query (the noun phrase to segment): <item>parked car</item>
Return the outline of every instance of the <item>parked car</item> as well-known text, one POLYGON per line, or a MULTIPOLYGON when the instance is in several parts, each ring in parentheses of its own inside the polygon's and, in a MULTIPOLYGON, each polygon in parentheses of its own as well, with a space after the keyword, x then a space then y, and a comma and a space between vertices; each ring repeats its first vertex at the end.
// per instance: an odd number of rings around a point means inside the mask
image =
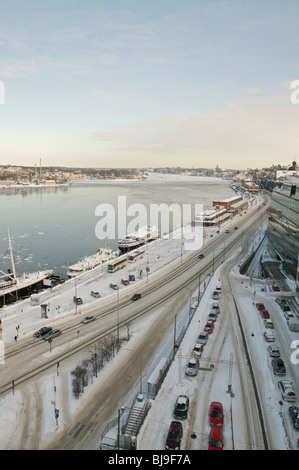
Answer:
POLYGON ((274 358, 271 362, 274 374, 277 375, 284 375, 286 374, 286 370, 284 362, 281 358, 274 358))
POLYGON ((282 396, 283 399, 287 401, 292 401, 290 402, 296 401, 296 395, 292 384, 293 383, 288 380, 283 380, 278 382, 278 386, 281 392, 282 396))
POLYGON ((219 402, 214 401, 210 403, 209 416, 210 425, 212 426, 223 427, 224 417, 223 409, 223 405, 219 402))
POLYGON ((140 293, 136 293, 132 296, 131 300, 134 301, 139 300, 141 298, 141 294, 140 293))
POLYGON ((216 322, 217 318, 217 314, 215 313, 210 312, 208 317, 207 320, 208 321, 216 322))
POLYGON ((292 406, 288 408, 288 411, 295 429, 299 429, 299 410, 298 406, 292 406))
POLYGON ((280 291, 280 289, 278 285, 276 284, 272 284, 272 287, 273 291, 280 291))
POLYGON ((198 371, 199 366, 199 362, 197 357, 193 356, 190 357, 188 364, 187 362, 185 373, 189 376, 196 376, 198 371))
POLYGON ((84 318, 83 319, 81 322, 81 323, 86 324, 95 320, 95 317, 91 315, 89 315, 84 318))
POLYGON ((269 312, 266 310, 260 310, 261 317, 264 319, 269 319, 270 317, 269 312))
POLYGON ((210 335, 213 331, 214 325, 214 322, 211 320, 209 320, 206 324, 204 330, 205 331, 209 333, 210 335))
POLYGON ((280 351, 278 346, 274 344, 272 344, 268 346, 268 350, 271 357, 280 357, 280 351))
POLYGON ((289 311, 290 309, 290 308, 286 300, 287 299, 277 297, 276 299, 275 299, 278 304, 279 304, 283 311, 289 311))
POLYGON ((206 344, 209 336, 207 332, 203 331, 202 331, 198 337, 197 342, 198 343, 200 343, 204 345, 206 344))
POLYGON ((265 310, 265 307, 263 303, 256 303, 256 306, 258 310, 265 310))
POLYGON ((187 395, 179 395, 179 397, 177 398, 174 410, 174 417, 177 419, 186 419, 188 414, 189 403, 189 399, 187 395))
POLYGON ((273 333, 270 329, 266 329, 264 333, 264 337, 267 342, 273 342, 275 341, 275 337, 273 333))
POLYGON ((287 320, 292 319, 296 319, 295 315, 293 315, 295 314, 289 311, 285 311, 284 314, 284 315, 286 319, 287 320))
POLYGON ((209 436, 208 446, 208 450, 223 450, 224 444, 223 446, 223 441, 222 428, 216 427, 218 426, 213 426, 211 429, 209 436))
POLYGON ((218 313, 220 313, 220 309, 219 304, 218 302, 213 302, 212 306, 212 310, 218 313))
POLYGON ((129 280, 123 279, 121 279, 122 284, 127 285, 131 284, 130 283, 129 280))
POLYGON ((290 304, 286 303, 282 305, 281 306, 282 310, 285 311, 290 311, 291 310, 289 305, 290 304))
POLYGON ((52 330, 52 327, 43 327, 41 328, 32 335, 37 338, 40 337, 44 336, 46 334, 52 330))
POLYGON ((182 439, 183 434, 183 430, 182 423, 179 421, 172 421, 169 428, 165 446, 166 451, 167 450, 180 450, 181 439, 182 439))
POLYGON ((77 305, 79 305, 83 304, 82 298, 81 297, 77 297, 75 296, 74 295, 73 300, 77 305))
POLYGON ((95 297, 96 298, 100 298, 101 297, 99 293, 100 292, 95 291, 91 291, 91 296, 95 297))
POLYGON ((203 351, 204 345, 201 343, 196 343, 192 351, 192 355, 198 357, 198 359, 201 355, 203 351))
POLYGON ((115 289, 113 290, 118 290, 119 288, 117 284, 111 283, 110 284, 110 288, 115 289))
POLYGON ((60 329, 52 329, 52 330, 43 336, 44 341, 45 340, 48 340, 58 336, 62 334, 62 333, 60 329))
POLYGON ((270 319, 264 319, 264 323, 266 328, 274 329, 274 325, 273 321, 269 318, 270 319))
POLYGON ((214 300, 218 300, 219 298, 219 293, 216 291, 214 291, 212 295, 212 299, 214 300))

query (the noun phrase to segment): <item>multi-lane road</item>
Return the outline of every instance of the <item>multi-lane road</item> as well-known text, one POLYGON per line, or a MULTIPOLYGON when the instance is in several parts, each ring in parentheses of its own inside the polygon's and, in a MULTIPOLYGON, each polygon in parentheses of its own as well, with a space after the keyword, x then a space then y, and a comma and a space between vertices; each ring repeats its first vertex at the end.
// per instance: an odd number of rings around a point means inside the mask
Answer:
MULTIPOLYGON (((120 299, 119 304, 112 302, 98 309, 92 309, 88 312, 96 316, 96 321, 88 325, 84 325, 84 333, 80 325, 80 336, 78 319, 68 320, 63 330, 63 335, 55 339, 55 349, 48 355, 49 344, 41 340, 25 339, 7 348, 5 365, 2 369, 0 394, 10 390, 13 380, 15 388, 22 391, 25 403, 23 423, 30 422, 30 432, 25 424, 19 442, 19 448, 93 449, 98 445, 100 435, 106 423, 115 416, 119 407, 130 396, 139 379, 140 371, 137 365, 141 362, 145 371, 158 355, 165 339, 173 329, 175 319, 183 310, 190 298, 190 292, 196 291, 199 281, 199 275, 202 281, 233 253, 239 248, 246 250, 255 232, 265 219, 267 206, 259 206, 238 220, 238 230, 231 229, 229 234, 224 231, 209 240, 200 251, 204 254, 204 259, 198 259, 198 251, 186 254, 176 266, 151 280, 141 290, 142 298, 135 303, 130 300, 131 295, 120 299), (139 319, 143 321, 147 315, 150 319, 146 328, 140 332, 134 343, 134 349, 129 351, 123 360, 115 361, 113 373, 108 375, 94 388, 95 392, 84 402, 84 407, 74 416, 68 412, 67 399, 68 393, 63 397, 64 423, 57 433, 57 439, 50 442, 43 439, 40 423, 42 416, 42 390, 39 384, 43 376, 55 373, 58 362, 60 373, 59 379, 68 386, 69 363, 76 363, 82 352, 91 347, 106 334, 133 322, 137 324, 139 319), (68 348, 63 347, 67 342, 68 348)), ((253 393, 244 411, 245 420, 248 431, 248 442, 258 437, 259 443, 252 443, 252 448, 267 448, 268 444, 263 437, 263 426, 261 422, 256 401, 253 393)), ((245 356, 241 335, 234 320, 228 314, 227 321, 231 321, 230 330, 237 329, 234 336, 236 354, 245 356)), ((241 367, 239 372, 244 386, 244 397, 252 384, 252 377, 241 367)), ((228 277, 223 275, 223 284, 225 291, 230 292, 231 287, 227 282, 228 277)), ((235 309, 231 302, 231 310, 235 309)))

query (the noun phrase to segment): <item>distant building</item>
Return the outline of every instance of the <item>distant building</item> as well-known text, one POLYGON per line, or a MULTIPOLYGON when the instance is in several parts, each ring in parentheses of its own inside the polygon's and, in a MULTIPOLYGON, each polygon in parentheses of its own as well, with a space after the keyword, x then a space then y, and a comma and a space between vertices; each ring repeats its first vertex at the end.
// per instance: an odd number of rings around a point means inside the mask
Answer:
POLYGON ((277 257, 282 263, 283 269, 287 275, 292 277, 296 282, 296 289, 299 290, 299 267, 298 263, 299 245, 299 185, 291 181, 286 181, 275 187, 272 193, 272 199, 269 211, 268 236, 270 245, 276 253, 277 257))

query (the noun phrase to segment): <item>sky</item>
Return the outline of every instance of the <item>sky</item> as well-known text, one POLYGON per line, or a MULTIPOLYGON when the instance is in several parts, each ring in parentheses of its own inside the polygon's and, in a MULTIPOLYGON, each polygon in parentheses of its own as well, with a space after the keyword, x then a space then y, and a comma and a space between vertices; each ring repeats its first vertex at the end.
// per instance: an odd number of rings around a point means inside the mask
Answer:
POLYGON ((84 0, 0 0, 0 164, 23 165, 51 165, 77 167, 180 167, 261 168, 274 164, 289 165, 294 159, 299 161, 299 104, 291 99, 291 84, 299 78, 299 0, 151 0, 84 0))

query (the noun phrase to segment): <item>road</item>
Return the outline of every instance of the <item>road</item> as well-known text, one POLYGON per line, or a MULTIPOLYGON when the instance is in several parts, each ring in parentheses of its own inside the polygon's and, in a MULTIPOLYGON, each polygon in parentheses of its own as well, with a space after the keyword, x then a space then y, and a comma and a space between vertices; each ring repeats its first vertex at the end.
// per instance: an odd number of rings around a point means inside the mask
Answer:
MULTIPOLYGON (((151 315, 151 321, 146 329, 138 338, 134 345, 134 350, 129 352, 125 359, 125 363, 116 360, 113 372, 97 385, 96 391, 76 417, 75 422, 71 414, 65 413, 64 420, 64 428, 59 430, 57 440, 44 444, 40 432, 41 408, 38 390, 32 397, 30 409, 23 411, 29 415, 22 422, 31 422, 31 434, 24 426, 19 448, 34 449, 47 447, 53 449, 93 449, 98 442, 101 431, 106 423, 115 416, 116 411, 131 394, 139 378, 140 373, 137 365, 141 359, 144 371, 158 355, 165 337, 173 330, 174 320, 184 308, 190 297, 190 293, 197 288, 199 274, 203 280, 234 250, 241 245, 246 246, 251 239, 254 229, 258 228, 259 218, 263 217, 265 206, 261 211, 256 210, 256 228, 252 227, 251 221, 254 214, 244 216, 239 229, 212 239, 204 246, 205 258, 199 261, 196 253, 186 255, 178 266, 149 281, 144 290, 142 299, 133 303, 124 298, 117 309, 115 302, 102 308, 98 313, 96 335, 94 324, 86 325, 85 335, 80 326, 80 338, 78 338, 78 320, 69 321, 66 333, 55 340, 55 347, 50 360, 48 354, 49 344, 43 341, 35 342, 26 340, 7 352, 7 360, 2 375, 3 392, 13 379, 22 391, 30 392, 29 377, 38 374, 35 378, 35 383, 56 366, 58 360, 60 364, 60 381, 66 380, 65 374, 69 374, 69 363, 76 360, 81 351, 77 350, 79 345, 85 349, 104 333, 116 329, 116 321, 118 314, 120 326, 132 321, 137 322, 138 315, 151 315), (69 343, 68 355, 60 352, 60 346, 69 343), (31 412, 32 408, 36 410, 33 419, 31 412)), ((64 407, 67 411, 67 402, 64 407)))

